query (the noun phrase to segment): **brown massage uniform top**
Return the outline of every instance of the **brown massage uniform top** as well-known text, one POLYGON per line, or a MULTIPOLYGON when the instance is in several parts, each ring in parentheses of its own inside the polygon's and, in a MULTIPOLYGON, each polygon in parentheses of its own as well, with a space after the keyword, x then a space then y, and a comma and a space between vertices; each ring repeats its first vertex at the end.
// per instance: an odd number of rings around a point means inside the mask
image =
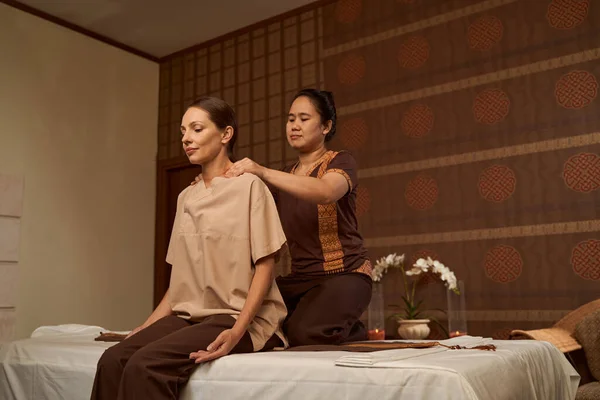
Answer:
MULTIPOLYGON (((347 152, 327 151, 312 167, 307 176, 321 178, 328 173, 338 173, 345 177, 349 186, 348 192, 334 204, 318 205, 299 199, 283 191, 271 188, 274 196, 287 240, 292 261, 292 275, 311 276, 315 277, 343 273, 362 273, 370 276, 372 268, 360 234, 355 211, 356 205, 357 166, 353 157, 347 152)), ((293 173, 298 164, 284 168, 285 172, 293 173)))
MULTIPOLYGON (((166 261, 173 266, 169 290, 169 301, 174 314, 182 318, 199 321, 208 316, 225 314, 237 318, 245 303, 254 273, 254 263, 264 257, 278 252, 285 244, 286 240, 273 198, 266 185, 255 175, 245 174, 235 178, 215 177, 208 189, 202 181, 188 187, 179 194, 175 219, 166 261)), ((277 285, 273 283, 262 305, 248 329, 255 351, 262 349, 269 338, 276 333, 287 347, 287 342, 281 330, 281 325, 286 316, 287 311, 277 285)))

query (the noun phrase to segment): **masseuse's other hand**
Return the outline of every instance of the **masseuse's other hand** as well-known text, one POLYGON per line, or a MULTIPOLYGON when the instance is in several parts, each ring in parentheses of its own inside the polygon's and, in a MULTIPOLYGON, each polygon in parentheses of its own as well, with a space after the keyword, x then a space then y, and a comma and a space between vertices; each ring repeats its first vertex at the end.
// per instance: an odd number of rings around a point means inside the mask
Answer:
POLYGON ((200 179, 201 175, 202 174, 197 175, 194 179, 195 180, 191 182, 190 185, 192 185, 192 186, 198 183, 199 181, 200 183, 201 177, 200 179))
POLYGON ((210 361, 229 354, 233 348, 237 345, 242 336, 231 329, 229 329, 224 331, 208 346, 206 350, 201 350, 190 354, 190 359, 194 359, 196 364, 210 361))
POLYGON ((245 173, 251 173, 257 176, 263 180, 264 172, 266 168, 260 165, 248 158, 245 158, 235 163, 226 171, 225 176, 229 178, 239 176, 245 173))
POLYGON ((134 335, 146 327, 142 325, 135 328, 127 335, 125 339, 127 339, 134 335))

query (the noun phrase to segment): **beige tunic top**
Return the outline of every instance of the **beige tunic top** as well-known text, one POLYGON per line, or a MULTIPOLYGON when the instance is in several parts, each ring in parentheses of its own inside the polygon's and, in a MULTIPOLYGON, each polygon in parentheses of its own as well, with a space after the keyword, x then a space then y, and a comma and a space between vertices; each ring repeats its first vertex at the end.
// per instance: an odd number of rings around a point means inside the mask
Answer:
MULTIPOLYGON (((169 302, 174 313, 183 319, 198 320, 211 315, 227 314, 237 318, 244 306, 254 274, 254 265, 257 260, 277 252, 285 246, 286 240, 272 195, 265 184, 257 177, 251 174, 245 174, 236 178, 214 178, 208 189, 202 181, 183 190, 178 197, 177 209, 166 261, 173 266, 169 291, 169 302)), ((280 328, 287 313, 284 301, 274 281, 262 305, 248 329, 255 351, 262 349, 269 338, 276 333, 288 347, 280 328)))

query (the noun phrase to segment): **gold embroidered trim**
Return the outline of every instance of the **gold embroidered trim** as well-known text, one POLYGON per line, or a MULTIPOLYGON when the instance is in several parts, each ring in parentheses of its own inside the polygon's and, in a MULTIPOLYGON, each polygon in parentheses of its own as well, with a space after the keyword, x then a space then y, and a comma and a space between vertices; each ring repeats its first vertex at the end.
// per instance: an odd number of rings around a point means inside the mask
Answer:
POLYGON ((353 271, 353 272, 367 275, 370 278, 372 278, 372 274, 373 268, 371 262, 367 259, 359 268, 353 271))
MULTIPOLYGON (((323 269, 328 274, 332 274, 344 271, 343 259, 344 255, 338 234, 337 211, 337 205, 335 202, 330 204, 321 204, 317 205, 319 230, 319 237, 324 258, 323 269)), ((352 184, 346 172, 338 169, 326 170, 331 160, 339 153, 329 150, 322 155, 304 175, 310 176, 318 166, 317 178, 321 178, 327 172, 337 172, 342 174, 348 181, 351 188, 352 184)), ((293 175, 300 163, 296 163, 290 172, 293 175)))
MULTIPOLYGON (((344 271, 343 259, 344 255, 338 234, 337 211, 337 204, 336 202, 324 205, 318 205, 319 236, 324 257, 323 269, 327 274, 331 274, 344 271)), ((328 151, 324 156, 317 175, 319 179, 327 172, 327 168, 332 159, 339 153, 328 151)))
POLYGON ((353 187, 352 182, 349 176, 344 170, 335 168, 334 169, 330 169, 325 172, 329 173, 333 172, 341 174, 347 180, 349 187, 349 188, 348 192, 352 191, 353 187))
MULTIPOLYGON (((310 176, 317 166, 322 165, 324 165, 321 163, 326 163, 326 167, 328 165, 331 160, 337 153, 330 150, 324 153, 318 160, 314 162, 307 172, 303 175, 310 176), (333 152, 333 157, 332 155, 333 152)), ((299 165, 298 161, 292 168, 290 172, 292 174, 294 174, 296 170, 299 165)))

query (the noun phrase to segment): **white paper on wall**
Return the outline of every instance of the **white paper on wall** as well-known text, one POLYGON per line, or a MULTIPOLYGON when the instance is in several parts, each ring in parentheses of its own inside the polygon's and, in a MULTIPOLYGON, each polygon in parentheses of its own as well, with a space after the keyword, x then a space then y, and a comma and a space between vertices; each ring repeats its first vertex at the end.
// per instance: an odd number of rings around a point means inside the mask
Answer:
POLYGON ((20 228, 20 219, 17 218, 0 216, 0 262, 18 262, 19 250, 20 228))
POLYGON ((14 331, 16 316, 16 311, 14 308, 4 309, 0 308, 0 343, 5 342, 11 341, 14 337, 14 331))
POLYGON ((16 263, 4 263, 0 262, 0 308, 16 307, 16 299, 19 275, 18 264, 16 263))
POLYGON ((14 336, 16 317, 16 302, 19 272, 19 268, 20 218, 22 214, 23 182, 21 178, 0 173, 0 343, 12 340, 14 336))
POLYGON ((8 175, 0 174, 0 216, 5 216, 20 217, 22 213, 23 180, 17 177, 8 175))

